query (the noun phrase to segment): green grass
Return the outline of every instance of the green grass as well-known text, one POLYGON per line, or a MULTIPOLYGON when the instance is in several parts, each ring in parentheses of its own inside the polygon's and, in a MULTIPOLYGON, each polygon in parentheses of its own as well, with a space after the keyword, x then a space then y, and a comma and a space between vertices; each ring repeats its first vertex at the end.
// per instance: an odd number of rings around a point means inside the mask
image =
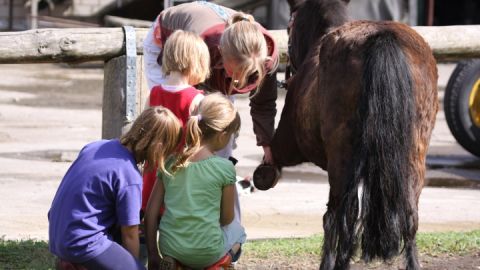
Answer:
MULTIPOLYGON (((451 254, 462 255, 471 252, 476 252, 480 251, 480 230, 476 230, 469 232, 452 232, 430 233, 421 233, 417 234, 417 245, 420 253, 434 256, 442 254, 451 254)), ((313 255, 320 256, 320 250, 323 240, 323 235, 316 235, 311 237, 298 239, 282 239, 253 241, 247 242, 244 246, 244 250, 258 258, 267 258, 273 255, 288 257, 297 257, 313 255)))
MULTIPOLYGON (((28 240, 16 241, 6 240, 0 237, 0 266, 4 269, 54 269, 54 257, 48 252, 48 243, 43 241, 28 240)), ((417 236, 417 245, 421 254, 436 256, 441 254, 456 255, 460 255, 480 251, 480 229, 475 231, 465 232, 420 233, 417 236)), ((317 235, 312 237, 297 239, 283 239, 251 241, 246 243, 243 248, 251 257, 262 259, 278 256, 288 258, 313 256, 318 257, 320 254, 320 249, 323 239, 322 235, 317 235)))
POLYGON ((463 254, 474 251, 480 251, 480 230, 476 230, 469 232, 455 232, 433 233, 424 233, 418 234, 417 241, 417 245, 421 253, 429 255, 450 254, 462 255, 463 254))
POLYGON ((302 256, 316 255, 320 255, 320 249, 323 242, 323 235, 315 235, 315 236, 304 238, 281 239, 263 240, 247 241, 245 245, 241 248, 249 253, 251 257, 256 257, 264 259, 266 258, 278 256, 290 258, 302 256))
POLYGON ((0 269, 54 269, 54 258, 50 253, 48 249, 48 243, 43 241, 30 240, 14 241, 0 238, 0 269))

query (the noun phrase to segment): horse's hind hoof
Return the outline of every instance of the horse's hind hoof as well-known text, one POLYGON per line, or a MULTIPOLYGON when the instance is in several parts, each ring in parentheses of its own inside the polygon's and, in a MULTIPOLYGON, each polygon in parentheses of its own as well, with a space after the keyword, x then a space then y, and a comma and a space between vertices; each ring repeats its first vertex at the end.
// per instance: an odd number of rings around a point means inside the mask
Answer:
POLYGON ((275 186, 278 181, 280 177, 280 172, 277 167, 273 165, 261 164, 255 170, 253 176, 253 182, 255 187, 260 190, 267 190, 275 186))

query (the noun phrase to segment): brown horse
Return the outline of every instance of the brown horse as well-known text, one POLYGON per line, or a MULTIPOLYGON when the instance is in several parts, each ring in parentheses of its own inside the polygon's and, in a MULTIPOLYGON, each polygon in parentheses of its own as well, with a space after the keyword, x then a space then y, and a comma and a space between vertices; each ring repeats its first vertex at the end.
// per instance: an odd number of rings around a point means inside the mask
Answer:
POLYGON ((279 124, 271 144, 275 165, 260 165, 254 172, 254 183, 259 188, 265 190, 275 185, 282 167, 296 165, 303 162, 311 162, 328 171, 330 190, 327 211, 323 217, 324 239, 322 258, 320 269, 348 269, 350 260, 358 245, 361 250, 361 257, 367 262, 378 258, 387 261, 404 251, 407 269, 419 269, 415 239, 418 226, 418 200, 424 183, 426 154, 438 107, 437 92, 437 72, 436 63, 431 50, 424 40, 409 26, 395 22, 347 21, 346 6, 348 1, 332 0, 308 0, 299 6, 290 33, 291 46, 290 53, 291 61, 297 72, 289 82, 287 95, 279 124))

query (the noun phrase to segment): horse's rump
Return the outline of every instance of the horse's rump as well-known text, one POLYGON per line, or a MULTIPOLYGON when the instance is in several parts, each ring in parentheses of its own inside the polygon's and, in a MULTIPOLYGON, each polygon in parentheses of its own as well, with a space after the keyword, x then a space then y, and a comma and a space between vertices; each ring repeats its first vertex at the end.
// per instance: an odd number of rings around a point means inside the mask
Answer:
POLYGON ((361 21, 346 24, 324 37, 320 51, 319 90, 322 96, 320 104, 320 119, 322 119, 322 138, 326 142, 329 176, 342 175, 352 179, 345 179, 338 183, 330 180, 330 185, 344 185, 343 194, 337 194, 341 199, 334 225, 342 236, 336 243, 338 256, 346 258, 350 256, 348 246, 361 238, 362 257, 367 261, 377 257, 387 260, 399 253, 402 243, 410 242, 412 229, 416 232, 417 201, 423 182, 425 167, 424 161, 437 107, 435 103, 425 104, 425 100, 436 101, 436 91, 435 62, 428 46, 415 32, 405 25, 391 22, 380 23, 361 21), (360 220, 356 221, 358 202, 356 195, 360 181, 363 181, 363 189, 360 220), (350 161, 341 163, 335 161, 349 159, 337 155, 351 155, 350 161), (348 170, 352 170, 351 174, 336 173, 336 170, 348 170), (354 236, 355 232, 352 228, 357 228, 360 224, 359 236, 354 236))

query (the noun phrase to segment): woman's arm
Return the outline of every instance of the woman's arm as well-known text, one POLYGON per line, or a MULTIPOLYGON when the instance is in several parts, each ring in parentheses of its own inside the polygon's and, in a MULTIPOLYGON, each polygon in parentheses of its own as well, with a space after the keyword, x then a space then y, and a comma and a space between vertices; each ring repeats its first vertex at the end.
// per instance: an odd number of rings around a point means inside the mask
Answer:
POLYGON ((138 225, 134 225, 132 226, 121 226, 122 246, 131 253, 134 257, 138 259, 139 257, 139 236, 138 225))
POLYGON ((160 258, 158 249, 157 244, 157 235, 158 227, 159 211, 164 199, 164 188, 163 181, 158 178, 154 185, 153 190, 148 201, 146 212, 144 220, 146 240, 148 256, 148 269, 158 269, 160 258))
POLYGON ((230 184, 223 187, 222 194, 221 203, 220 222, 221 226, 224 226, 229 224, 233 221, 234 217, 234 199, 235 191, 234 184, 230 184))
POLYGON ((267 74, 261 87, 258 92, 251 99, 250 103, 251 111, 251 115, 253 123, 253 127, 257 140, 257 146, 263 146, 265 154, 264 158, 264 162, 269 164, 273 163, 269 146, 274 134, 274 127, 276 111, 277 87, 276 76, 276 72, 271 74, 267 74))

